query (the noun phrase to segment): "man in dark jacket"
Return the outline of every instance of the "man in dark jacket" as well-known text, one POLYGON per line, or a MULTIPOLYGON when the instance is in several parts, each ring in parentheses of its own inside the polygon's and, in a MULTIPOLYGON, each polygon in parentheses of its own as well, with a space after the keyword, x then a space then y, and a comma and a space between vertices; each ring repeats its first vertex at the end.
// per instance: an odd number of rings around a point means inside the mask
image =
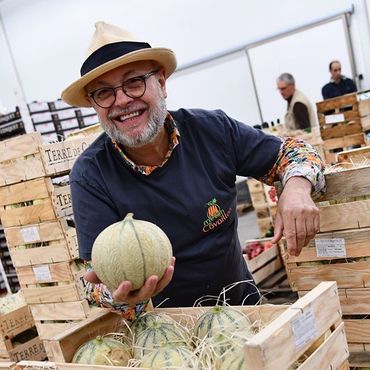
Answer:
POLYGON ((322 95, 324 100, 327 99, 336 97, 350 93, 356 92, 357 88, 355 83, 352 79, 348 78, 341 74, 341 63, 336 60, 329 63, 329 70, 331 74, 331 78, 330 82, 325 85, 322 89, 322 95))

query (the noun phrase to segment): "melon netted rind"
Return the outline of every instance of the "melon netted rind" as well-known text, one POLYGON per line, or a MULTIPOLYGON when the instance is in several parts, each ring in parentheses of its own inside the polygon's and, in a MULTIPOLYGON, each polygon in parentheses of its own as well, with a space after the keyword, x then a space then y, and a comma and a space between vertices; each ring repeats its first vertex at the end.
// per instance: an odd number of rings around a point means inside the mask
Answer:
POLYGON ((141 332, 135 340, 134 347, 134 357, 137 359, 141 359, 145 355, 153 350, 166 345, 171 345, 179 347, 191 347, 191 341, 189 332, 182 326, 176 323, 170 323, 152 322, 145 330, 141 332))
POLYGON ((201 340, 206 337, 212 337, 219 334, 220 332, 227 333, 232 333, 240 329, 244 329, 247 331, 252 331, 250 320, 240 311, 230 306, 224 305, 217 305, 206 310, 197 320, 194 326, 193 332, 196 340, 201 340))
POLYGON ((195 354, 189 349, 184 347, 166 346, 156 349, 144 356, 139 366, 152 369, 169 368, 185 368, 198 369, 200 368, 199 361, 195 354))
POLYGON ((159 313, 155 311, 148 311, 143 314, 139 315, 130 325, 130 329, 135 339, 136 338, 137 338, 141 332, 142 332, 154 323, 171 323, 171 324, 175 323, 175 320, 170 316, 164 313, 159 313))
POLYGON ((131 357, 131 353, 127 345, 119 341, 109 337, 99 337, 99 336, 94 339, 90 340, 79 347, 73 356, 72 363, 96 365, 125 366, 127 365, 131 357))
POLYGON ((93 269, 101 281, 113 292, 124 281, 130 281, 134 290, 142 287, 149 276, 156 275, 161 278, 169 264, 172 254, 172 248, 171 243, 164 231, 151 222, 133 219, 133 213, 129 213, 123 220, 109 226, 100 233, 93 244, 92 253, 92 265, 93 269))

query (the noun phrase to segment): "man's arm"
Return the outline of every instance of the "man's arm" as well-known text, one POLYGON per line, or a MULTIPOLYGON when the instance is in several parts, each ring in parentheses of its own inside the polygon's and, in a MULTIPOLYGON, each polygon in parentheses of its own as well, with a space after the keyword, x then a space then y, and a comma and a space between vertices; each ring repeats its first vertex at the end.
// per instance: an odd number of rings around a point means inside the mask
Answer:
POLYGON ((293 107, 293 111, 295 119, 295 121, 297 125, 297 129, 303 129, 310 128, 311 126, 309 118, 309 114, 306 105, 300 102, 296 102, 293 107))
POLYGON ((284 235, 287 241, 288 246, 288 250, 291 255, 299 255, 301 250, 315 235, 319 228, 319 212, 312 199, 315 195, 320 193, 325 190, 325 179, 323 173, 324 165, 319 155, 310 145, 299 139, 291 138, 285 138, 279 152, 277 161, 269 172, 259 180, 273 186, 274 181, 281 181, 283 185, 283 191, 278 202, 277 213, 275 221, 274 234, 273 242, 277 242, 284 235))

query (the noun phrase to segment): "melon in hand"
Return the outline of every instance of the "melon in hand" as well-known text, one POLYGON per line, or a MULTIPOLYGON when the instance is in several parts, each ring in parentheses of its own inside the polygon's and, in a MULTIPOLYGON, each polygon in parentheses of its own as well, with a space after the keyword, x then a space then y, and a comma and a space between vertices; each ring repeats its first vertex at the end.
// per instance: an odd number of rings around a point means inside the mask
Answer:
POLYGON ((172 255, 172 247, 170 241, 164 231, 156 225, 147 221, 133 219, 133 213, 128 213, 123 220, 109 226, 100 233, 94 243, 92 250, 92 265, 93 269, 102 283, 106 285, 111 292, 115 291, 123 281, 130 281, 134 290, 141 288, 144 284, 147 278, 152 275, 157 275, 159 279, 162 277, 170 262, 172 255))

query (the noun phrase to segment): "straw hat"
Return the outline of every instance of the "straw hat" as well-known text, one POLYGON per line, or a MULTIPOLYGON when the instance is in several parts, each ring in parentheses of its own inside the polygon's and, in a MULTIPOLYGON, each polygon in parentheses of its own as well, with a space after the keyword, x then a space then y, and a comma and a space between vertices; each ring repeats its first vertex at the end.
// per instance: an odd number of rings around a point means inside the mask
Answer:
POLYGON ((175 70, 177 64, 175 55, 172 50, 165 48, 152 48, 148 43, 139 41, 129 32, 118 27, 101 21, 95 23, 96 29, 89 47, 87 51, 87 57, 81 68, 81 77, 65 89, 62 93, 62 99, 67 103, 75 106, 88 107, 92 104, 87 100, 85 88, 87 84, 103 74, 115 68, 132 62, 150 60, 155 61, 164 68, 166 78, 170 76, 175 70))

